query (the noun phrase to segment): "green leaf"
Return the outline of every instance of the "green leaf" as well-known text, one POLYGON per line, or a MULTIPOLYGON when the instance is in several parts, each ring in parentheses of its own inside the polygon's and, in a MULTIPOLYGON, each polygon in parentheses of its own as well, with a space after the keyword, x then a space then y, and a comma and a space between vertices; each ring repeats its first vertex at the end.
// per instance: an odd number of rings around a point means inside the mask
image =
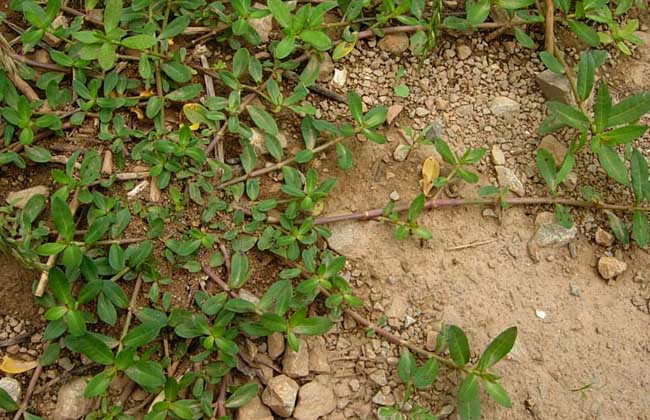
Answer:
POLYGON ((267 6, 278 23, 284 28, 291 26, 293 20, 289 9, 285 2, 281 0, 267 0, 267 6))
POLYGON ((645 192, 650 185, 648 165, 646 160, 642 153, 636 148, 632 152, 630 163, 631 180, 636 204, 643 202, 645 192))
POLYGON ((610 177, 623 185, 628 186, 629 184, 627 170, 623 161, 616 151, 609 147, 601 147, 598 153, 598 156, 601 166, 610 177))
POLYGON ((455 155, 451 150, 448 145, 444 140, 440 138, 436 138, 435 143, 436 150, 439 152, 444 161, 454 166, 457 162, 457 159, 455 155))
POLYGON ((113 374, 109 371, 103 371, 93 377, 88 383, 84 391, 84 398, 90 398, 102 395, 108 388, 113 378, 113 374))
POLYGON ((86 324, 83 315, 80 311, 76 310, 71 310, 66 313, 65 318, 68 325, 68 330, 72 336, 79 336, 83 335, 86 331, 86 324))
POLYGON ((154 390, 165 384, 165 375, 160 364, 152 361, 143 361, 141 360, 136 362, 125 370, 125 372, 128 377, 146 390, 154 390))
POLYGON ((41 245, 35 250, 38 255, 48 256, 52 255, 56 255, 63 251, 66 247, 66 245, 61 243, 46 243, 41 245))
POLYGON ((553 155, 548 151, 542 148, 539 148, 536 153, 536 162, 538 170, 540 174, 552 192, 556 191, 556 180, 557 170, 555 161, 553 155))
POLYGON ((475 26, 485 21, 489 14, 490 8, 490 0, 476 0, 478 1, 469 0, 467 3, 467 20, 471 26, 475 26))
POLYGON ((146 107, 145 114, 147 118, 152 119, 157 116, 160 112, 163 106, 163 98, 158 96, 151 96, 148 101, 146 107))
POLYGON ((104 12, 104 29, 106 33, 109 33, 118 27, 119 23, 122 13, 122 0, 107 0, 104 12))
POLYGON ((183 15, 176 18, 170 22, 168 24, 159 36, 161 40, 162 39, 169 39, 181 34, 185 30, 189 24, 190 20, 189 16, 183 15))
POLYGON ((287 36, 282 39, 275 47, 274 54, 276 58, 280 60, 290 55, 293 51, 295 47, 295 39, 291 36, 287 36))
POLYGON ((242 152, 240 158, 242 165, 246 173, 253 171, 257 163, 257 157, 255 153, 254 148, 250 145, 246 145, 242 148, 242 152))
POLYGON ((646 217, 641 211, 635 210, 633 213, 632 221, 633 223, 633 238, 641 248, 645 248, 650 240, 650 226, 646 217))
POLYGON ((614 235, 618 241, 625 245, 629 244, 630 240, 628 229, 621 219, 617 217, 614 213, 608 210, 605 210, 606 215, 607 214, 610 227, 614 235))
POLYGON ((355 121, 359 123, 363 120, 363 115, 361 99, 357 93, 351 90, 348 94, 348 105, 352 116, 355 121))
POLYGON ((511 10, 522 9, 526 8, 531 5, 534 4, 535 0, 496 0, 495 3, 496 6, 511 10))
POLYGON ((328 318, 324 317, 312 317, 300 320, 300 322, 293 326, 292 331, 294 334, 309 335, 321 335, 329 331, 333 324, 328 318))
POLYGON ((65 343, 68 348, 73 351, 82 353, 94 362, 103 365, 109 365, 113 364, 113 354, 105 343, 91 334, 86 334, 77 337, 69 336, 65 339, 65 343))
POLYGON ((507 408, 511 408, 512 404, 511 400, 509 396, 505 390, 499 383, 486 380, 482 380, 483 386, 492 399, 499 404, 507 408))
POLYGON ((23 223, 27 226, 32 224, 36 219, 45 207, 46 201, 45 197, 41 194, 35 194, 28 200, 23 209, 22 216, 23 223))
POLYGON ((352 155, 349 149, 345 145, 341 143, 337 143, 336 147, 337 161, 338 164, 341 169, 345 170, 349 169, 352 165, 352 155))
MULTIPOLYGON (((228 408, 237 408, 242 406, 246 404, 256 396, 258 392, 259 385, 255 383, 248 383, 238 387, 230 396, 226 401, 225 406, 228 408)), ((270 0, 269 3, 274 0, 270 0)))
POLYGON ((127 348, 138 348, 143 346, 153 341, 158 335, 160 330, 157 325, 150 323, 143 323, 132 329, 128 332, 122 341, 122 344, 127 348))
POLYGON ((524 47, 530 49, 534 47, 535 43, 531 37, 529 36, 523 31, 518 27, 514 27, 514 32, 516 40, 524 47))
POLYGON ((56 229, 66 242, 70 242, 74 236, 75 226, 72 214, 66 202, 60 196, 55 196, 52 198, 51 211, 51 217, 56 229))
POLYGON ((422 212, 424 208, 426 198, 424 194, 420 193, 411 203, 408 211, 407 218, 407 222, 414 222, 417 218, 422 212))
POLYGON ((586 116, 578 109, 572 106, 556 101, 550 101, 546 103, 546 105, 553 115, 561 122, 571 127, 584 131, 589 129, 590 122, 587 116, 586 116))
POLYGON ((22 5, 22 9, 25 19, 32 25, 37 28, 41 29, 45 29, 48 25, 47 18, 45 12, 36 2, 32 1, 25 1, 22 5))
POLYGON ((99 49, 97 57, 98 62, 101 67, 104 71, 110 70, 115 64, 117 56, 116 55, 116 47, 112 44, 108 42, 104 42, 99 49))
POLYGON ((458 327, 454 325, 449 325, 446 330, 446 336, 451 356, 455 364, 460 367, 465 365, 469 362, 470 356, 470 351, 467 338, 464 332, 458 327))
POLYGON ((601 135, 601 139, 604 144, 611 145, 626 144, 631 142, 644 135, 648 128, 647 126, 641 125, 629 125, 627 126, 620 127, 604 133, 601 135))
POLYGON ((331 48, 332 44, 331 40, 325 33, 321 31, 312 30, 309 30, 301 32, 300 37, 303 41, 309 44, 319 51, 325 51, 331 48))
POLYGON ((408 97, 410 92, 409 87, 405 84, 400 84, 394 88, 394 91, 396 95, 404 98, 408 97))
POLYGON ((601 80, 596 97, 594 109, 595 117, 595 124, 597 133, 601 133, 605 129, 608 124, 612 106, 612 99, 609 93, 608 88, 605 82, 601 80))
POLYGON ((458 393, 458 413, 461 420, 480 420, 481 416, 481 405, 477 375, 471 374, 463 379, 460 385, 458 393))
POLYGON ((247 110, 251 118, 258 127, 266 132, 276 137, 279 133, 278 127, 274 118, 268 113, 264 110, 258 107, 254 106, 248 106, 247 110))
POLYGON ((161 70, 169 77, 176 82, 181 83, 185 83, 191 80, 192 76, 191 71, 189 67, 181 63, 177 62, 168 62, 161 65, 161 70))
POLYGON ((92 244, 96 242, 101 239, 108 230, 111 222, 110 218, 107 216, 102 216, 95 220, 90 226, 84 236, 84 242, 88 244, 92 244))
POLYGON ((29 159, 34 162, 39 163, 45 163, 49 162, 51 158, 51 154, 48 150, 43 147, 37 146, 25 146, 25 151, 29 159))
POLYGON ((375 107, 368 112, 363 118, 364 125, 368 128, 375 128, 384 123, 385 122, 388 109, 385 107, 375 107))
POLYGON ((570 18, 567 22, 570 29, 574 33, 585 42, 592 47, 598 47, 600 40, 597 31, 592 28, 584 23, 571 19, 570 18))
POLYGON ((591 94, 593 88, 595 77, 595 64, 594 59, 590 51, 587 51, 582 53, 578 67, 577 78, 577 88, 579 99, 584 102, 591 94))
POLYGON ((414 376, 416 371, 417 366, 416 361, 414 357, 406 347, 401 353, 400 360, 397 369, 398 375, 403 383, 405 384, 409 383, 414 376))
POLYGON ((157 39, 153 35, 139 34, 141 35, 136 35, 125 38, 120 42, 124 47, 136 50, 144 50, 148 49, 152 47, 157 43, 157 39))
POLYGON ((508 354, 514 346, 517 335, 517 327, 510 327, 498 335, 488 346, 484 351, 476 367, 481 370, 486 370, 495 364, 508 354))
POLYGON ((437 376, 439 369, 439 364, 437 360, 433 358, 431 358, 421 366, 416 369, 413 380, 414 386, 419 389, 425 388, 433 384, 437 376))
POLYGON ((467 20, 456 16, 447 16, 443 22, 444 27, 449 29, 463 31, 470 29, 471 25, 467 20))
MULTIPOLYGON (((238 78, 244 74, 249 65, 250 55, 248 49, 244 48, 239 48, 233 57, 232 64, 233 74, 238 78)), ((274 79, 270 79, 269 82, 274 79)))
POLYGON ((114 326, 117 320, 117 313, 115 307, 111 301, 102 293, 97 300, 97 314, 102 321, 109 325, 114 326))
POLYGON ((201 93, 202 89, 202 84, 191 84, 182 87, 173 91, 164 96, 168 99, 173 101, 180 102, 188 101, 194 98, 201 93))
POLYGON ((249 262, 246 254, 239 252, 235 252, 231 259, 231 269, 229 282, 229 286, 236 289, 242 287, 247 280, 249 276, 249 262))
POLYGON ((19 406, 17 402, 12 399, 5 389, 0 388, 0 409, 4 410, 8 412, 12 412, 18 410, 19 406))
POLYGON ((70 285, 65 275, 61 269, 57 267, 54 267, 49 270, 48 275, 48 284, 52 292, 58 301, 63 303, 70 307, 74 305, 74 300, 72 297, 70 285))
POLYGON ((650 92, 645 92, 633 95, 621 101, 612 107, 608 117, 607 127, 611 127, 621 125, 632 123, 637 121, 644 115, 650 111, 650 92))

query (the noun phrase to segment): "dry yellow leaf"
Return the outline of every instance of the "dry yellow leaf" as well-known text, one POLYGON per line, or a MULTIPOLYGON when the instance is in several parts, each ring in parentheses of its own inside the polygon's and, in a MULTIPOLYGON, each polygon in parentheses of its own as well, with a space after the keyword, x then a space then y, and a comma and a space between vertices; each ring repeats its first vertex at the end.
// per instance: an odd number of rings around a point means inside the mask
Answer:
POLYGON ((153 96, 154 94, 153 89, 152 91, 151 87, 140 92, 139 96, 145 98, 147 98, 153 96))
POLYGON ((19 374, 30 370, 35 368, 38 364, 38 360, 32 361, 25 361, 13 359, 9 356, 5 355, 0 366, 0 370, 6 373, 11 374, 19 374))
POLYGON ((144 119, 144 115, 140 108, 136 107, 131 107, 130 110, 132 112, 135 114, 138 120, 142 120, 144 119))
POLYGON ((423 192, 426 196, 432 189, 434 180, 439 177, 440 173, 440 164, 436 158, 430 155, 424 162, 422 168, 422 182, 423 192))

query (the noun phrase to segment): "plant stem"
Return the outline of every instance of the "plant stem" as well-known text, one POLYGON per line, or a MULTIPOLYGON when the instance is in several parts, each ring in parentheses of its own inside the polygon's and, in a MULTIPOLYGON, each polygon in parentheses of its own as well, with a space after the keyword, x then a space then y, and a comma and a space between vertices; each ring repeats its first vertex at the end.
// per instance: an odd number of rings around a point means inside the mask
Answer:
POLYGON ((119 349, 122 349, 122 341, 126 335, 130 326, 131 321, 137 299, 138 294, 141 287, 142 281, 142 276, 138 274, 132 293, 125 322, 121 333, 120 340, 119 349))
POLYGON ((27 409, 32 395, 43 368, 43 366, 39 363, 36 367, 28 386, 25 396, 19 410, 14 414, 13 420, 18 420, 24 413, 27 409))
MULTIPOLYGON (((47 270, 43 270, 36 289, 34 293, 35 296, 40 297, 44 294, 49 278, 49 270, 56 264, 57 254, 49 256, 46 264, 47 270)), ((69 206, 72 217, 74 216, 79 206, 79 188, 75 189, 71 200, 69 206)), ((57 242, 62 240, 64 238, 59 234, 57 237, 57 242)))
POLYGON ((555 45, 554 32, 554 0, 546 0, 545 5, 546 5, 545 24, 545 50, 550 54, 555 54, 554 49, 555 51, 554 43, 555 45))
POLYGON ((125 275, 127 273, 130 271, 130 266, 129 268, 128 266, 123 269, 110 278, 109 281, 114 282, 115 282, 125 275))
MULTIPOLYGON (((223 189, 227 187, 247 180, 248 179, 258 177, 271 172, 279 170, 295 161, 295 155, 274 165, 256 170, 249 173, 222 183, 217 186, 218 189, 223 189)), ((312 152, 315 154, 325 150, 335 145, 345 139, 345 137, 339 137, 313 149, 312 152)))
MULTIPOLYGON (((591 208, 600 209, 615 210, 627 212, 639 211, 644 212, 650 212, 650 207, 644 207, 627 204, 613 204, 554 197, 507 197, 503 200, 510 205, 526 205, 559 204, 571 207, 591 208)), ((431 199, 425 203, 424 208, 428 210, 433 208, 463 206, 470 205, 496 205, 500 203, 500 197, 495 198, 453 199, 431 199)), ((314 224, 324 224, 355 220, 366 220, 375 219, 383 215, 384 208, 378 208, 370 210, 334 216, 325 216, 314 219, 314 224)), ((407 212, 411 204, 407 203, 395 207, 393 210, 397 212, 407 212)))

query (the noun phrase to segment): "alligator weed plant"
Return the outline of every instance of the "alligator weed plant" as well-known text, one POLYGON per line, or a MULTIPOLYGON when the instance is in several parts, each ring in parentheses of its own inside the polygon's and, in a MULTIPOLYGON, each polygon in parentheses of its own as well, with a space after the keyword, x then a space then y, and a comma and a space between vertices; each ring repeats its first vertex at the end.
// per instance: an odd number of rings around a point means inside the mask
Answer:
MULTIPOLYGON (((20 36, 11 42, 0 37, 0 110, 3 144, 0 153, 0 168, 8 174, 46 164, 56 189, 50 195, 35 194, 0 208, 0 249, 42 273, 33 288, 36 300, 45 310, 44 348, 23 401, 15 401, 0 388, 0 407, 18 418, 39 419, 29 401, 43 368, 55 362, 61 352, 82 355, 92 364, 84 396, 100 400, 87 419, 131 419, 140 412, 147 419, 229 419, 260 392, 260 386, 244 376, 246 344, 272 334, 282 333, 291 351, 299 350, 302 336, 326 334, 346 313, 369 332, 402 348, 398 371, 404 393, 401 403, 378 410, 382 419, 435 419, 431 406, 410 403, 415 393, 426 393, 442 368, 459 373, 458 412, 462 420, 481 418, 481 386, 497 403, 510 408, 510 398, 491 369, 514 345, 518 329, 512 326, 495 338, 473 364, 466 335, 457 325, 444 327, 435 352, 428 352, 361 316, 364 304, 343 276, 346 260, 328 250, 324 240, 331 235, 324 222, 346 219, 322 217, 323 204, 337 183, 311 165, 313 158, 329 152, 343 171, 354 165, 350 144, 356 137, 383 144, 386 107, 366 109, 356 92, 343 97, 316 83, 326 54, 338 61, 360 46, 358 40, 394 32, 409 33, 411 54, 426 57, 444 31, 513 29, 518 42, 529 47, 533 39, 523 31, 552 17, 594 47, 612 44, 625 53, 639 40, 633 35, 638 21, 620 22, 631 7, 643 7, 643 1, 556 1, 554 10, 539 10, 533 0, 467 0, 465 17, 443 16, 442 1, 413 0, 292 2, 268 0, 261 6, 248 0, 206 2, 202 0, 88 0, 81 2, 13 0, 11 19, 0 16, 20 36), (110 383, 120 375, 149 394, 141 406, 127 407, 128 393, 116 400, 108 392, 110 383), (320 94, 346 102, 348 111, 334 122, 320 119, 309 95, 320 94), (97 140, 91 144, 73 144, 74 152, 60 156, 53 147, 67 130, 92 128, 97 140), (284 144, 286 124, 294 124, 301 138, 298 152, 289 154, 284 144), (509 16, 505 23, 485 22, 492 6, 509 16), (209 280, 190 282, 189 297, 177 291, 184 278, 209 280), (211 61, 194 46, 203 43, 217 52, 211 61), (261 18, 273 22, 272 37, 258 29, 261 18), (48 63, 28 58, 35 50, 47 53, 48 63), (270 256, 274 269, 260 267, 259 255, 270 256), (281 182, 279 190, 268 187, 266 174, 281 182), (148 201, 139 197, 148 185, 148 201)), ((550 69, 571 78, 577 106, 549 102, 550 116, 540 130, 574 129, 579 133, 563 163, 553 161, 551 154, 540 150, 536 163, 553 196, 546 202, 559 204, 557 188, 587 145, 614 181, 632 188, 636 202, 625 209, 632 212, 634 241, 647 246, 650 229, 641 203, 650 199, 647 162, 632 142, 646 131, 637 120, 650 109, 647 93, 613 103, 604 81, 598 86, 593 117, 586 108, 597 69, 607 57, 603 51, 586 51, 577 65, 577 81, 558 48, 540 57, 550 69), (624 159, 615 151, 624 144, 624 159)), ((439 161, 426 163, 424 192, 405 205, 389 202, 383 210, 349 219, 374 217, 393 227, 395 239, 430 239, 433 235, 417 221, 424 210, 441 205, 440 193, 451 181, 476 183, 479 177, 469 168, 484 158, 483 148, 456 153, 442 138, 431 139, 406 127, 419 144, 433 143, 452 172, 439 177, 439 161)), ((625 221, 610 212, 613 230, 620 241, 630 241, 625 221)), ((466 204, 513 201, 497 189, 497 197, 475 200, 466 204)), ((395 87, 397 96, 409 96, 404 84, 395 87)), ((593 191, 587 203, 602 207, 593 191)))

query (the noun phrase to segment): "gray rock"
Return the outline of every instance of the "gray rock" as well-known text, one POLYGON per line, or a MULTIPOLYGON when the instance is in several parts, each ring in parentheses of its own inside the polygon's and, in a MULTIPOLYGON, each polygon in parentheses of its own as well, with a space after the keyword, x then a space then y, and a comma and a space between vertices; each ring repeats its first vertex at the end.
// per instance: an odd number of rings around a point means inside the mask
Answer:
POLYGON ((614 242, 615 238, 614 235, 606 231, 600 227, 598 227, 595 233, 595 240, 597 244, 603 246, 603 247, 607 247, 611 246, 614 242))
POLYGON ((608 280, 616 277, 620 275, 627 270, 627 264, 614 257, 604 256, 599 259, 598 264, 598 272, 604 279, 608 280))
POLYGON ((368 375, 368 378, 375 384, 379 386, 384 386, 388 384, 388 380, 385 371, 381 369, 378 369, 368 375))
POLYGON ((579 297, 580 297, 581 293, 581 289, 576 285, 572 283, 570 283, 569 286, 569 292, 572 296, 579 297))
POLYGON ((472 104, 466 104, 468 105, 463 105, 456 108, 455 110, 455 114, 459 117, 463 118, 464 117, 471 117, 474 113, 474 108, 472 104))
POLYGON ((283 373, 292 378, 298 378, 307 376, 309 373, 309 352, 307 344, 303 339, 299 339, 300 346, 298 352, 295 352, 289 348, 285 350, 282 363, 283 365, 283 373))
POLYGON ((22 190, 8 193, 6 199, 7 203, 11 204, 15 207, 22 209, 26 205, 30 198, 34 196, 40 194, 49 197, 49 190, 46 186, 40 185, 36 186, 22 190))
POLYGON ((296 420, 316 420, 320 418, 324 418, 336 408, 336 401, 332 388, 319 377, 317 379, 304 385, 300 388, 297 405, 293 415, 296 420))
POLYGON ((488 105, 491 111, 494 115, 499 117, 514 116, 520 111, 520 107, 519 103, 507 97, 503 96, 499 96, 492 99, 488 105))
MULTIPOLYGON (((13 378, 9 377, 4 377, 0 379, 0 389, 4 390, 16 403, 20 403, 20 399, 22 390, 20 382, 13 378)), ((5 413, 6 410, 0 409, 0 414, 5 413)))
POLYGON ((402 319, 406 313, 409 305, 407 299, 404 295, 400 294, 393 294, 392 300, 385 313, 388 318, 398 319, 402 319))
POLYGON ((501 166, 505 164, 505 156, 499 145, 494 145, 491 150, 491 159, 494 165, 498 165, 501 166))
POLYGON ((395 404, 395 399, 394 395, 390 392, 385 393, 381 390, 380 390, 373 396, 372 401, 374 403, 378 405, 385 406, 391 406, 395 404))
POLYGON ((325 340, 323 337, 314 337, 309 340, 309 370, 314 373, 319 374, 325 374, 330 373, 331 369, 328 358, 328 351, 326 347, 325 340))
POLYGON ((378 45, 380 49, 394 55, 399 56, 408 50, 409 46, 409 38, 407 34, 401 33, 397 33, 393 34, 387 34, 379 41, 378 45))
MULTIPOLYGON (((271 14, 259 19, 252 19, 248 20, 248 24, 255 30, 260 37, 262 43, 267 43, 269 40, 270 31, 271 33, 273 26, 273 16, 271 14)), ((266 5, 259 3, 255 3, 253 6, 258 9, 267 9, 266 5)))
POLYGON ((93 400, 84 398, 83 394, 87 383, 91 377, 78 377, 65 384, 59 389, 57 403, 52 416, 54 420, 74 420, 84 417, 92 408, 93 404, 93 400))
POLYGON ((297 382, 285 375, 279 375, 269 380, 268 384, 262 395, 262 401, 276 414, 285 418, 290 417, 294 409, 299 388, 300 388, 297 382))
POLYGON ((552 135, 547 135, 543 137, 543 138, 538 147, 538 149, 544 149, 548 151, 553 157, 557 165, 560 165, 563 161, 565 157, 567 152, 567 148, 564 144, 559 141, 552 135))
POLYGON ((497 177, 499 185, 503 188, 507 188, 511 191, 520 196, 522 196, 525 194, 525 190, 523 184, 515 174, 511 170, 504 166, 494 166, 497 173, 497 177))
POLYGON ((400 104, 394 104, 389 107, 387 112, 386 121, 388 125, 392 124, 392 123, 395 119, 402 111, 404 107, 400 104))
POLYGON ((402 162, 405 161, 408 156, 410 150, 410 146, 404 144, 400 144, 394 149, 393 156, 394 160, 398 162, 402 162))
POLYGON ((284 334, 276 332, 267 337, 268 354, 271 359, 275 359, 283 353, 285 349, 285 345, 284 334))
POLYGON ((322 58, 320 62, 319 75, 319 81, 325 83, 329 82, 333 75, 335 68, 334 64, 329 54, 326 52, 322 54, 322 58))
POLYGON ((394 201, 398 201, 400 197, 399 193, 396 191, 392 191, 389 195, 390 200, 394 201))
POLYGON ((469 46, 465 45, 460 45, 456 47, 456 49, 457 55, 459 59, 464 60, 465 60, 471 56, 472 52, 471 48, 469 46))
POLYGON ((430 124, 428 129, 426 133, 426 138, 429 140, 433 141, 437 138, 441 138, 443 134, 444 126, 443 122, 441 120, 437 119, 430 124))
POLYGON ((639 57, 646 60, 650 59, 650 33, 641 31, 637 31, 633 34, 643 41, 643 44, 636 46, 635 52, 638 53, 639 57))
POLYGON ((415 114, 419 117, 424 117, 430 114, 430 110, 424 107, 417 107, 415 110, 415 114))
POLYGON ((539 255, 539 249, 547 247, 556 247, 566 245, 574 239, 577 233, 575 225, 569 229, 557 223, 547 223, 539 226, 533 236, 528 243, 528 251, 531 258, 537 262, 540 260, 539 255))
POLYGON ((545 98, 550 101, 558 101, 567 104, 575 104, 572 94, 568 79, 563 75, 557 74, 549 70, 546 70, 537 75, 536 79, 545 98))
POLYGON ((257 395, 245 405, 239 408, 237 412, 237 420, 275 420, 269 408, 262 404, 260 399, 257 395))

